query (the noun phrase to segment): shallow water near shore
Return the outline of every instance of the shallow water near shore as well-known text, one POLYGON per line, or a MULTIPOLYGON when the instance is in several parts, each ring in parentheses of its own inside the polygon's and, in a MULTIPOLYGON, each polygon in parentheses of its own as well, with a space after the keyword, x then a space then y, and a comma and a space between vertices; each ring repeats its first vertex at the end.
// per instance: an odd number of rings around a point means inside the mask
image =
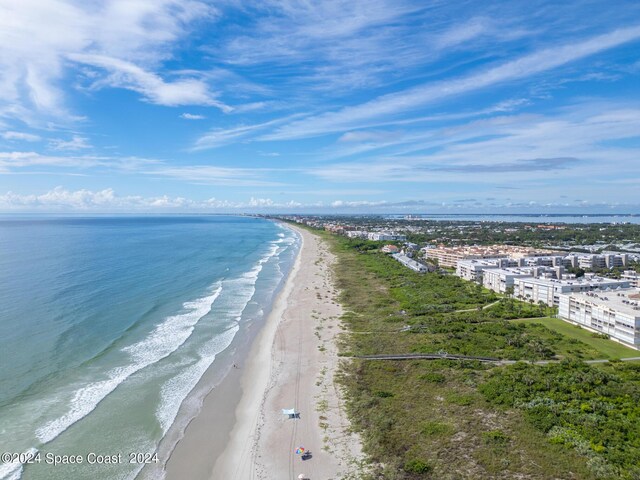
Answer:
POLYGON ((297 237, 288 229, 263 219, 218 216, 178 217, 111 218, 0 218, 0 364, 0 451, 40 453, 40 461, 29 465, 11 464, 0 467, 0 478, 131 478, 150 460, 155 449, 176 418, 180 405, 221 352, 229 346, 244 324, 261 320, 296 253, 297 237), (81 455, 82 465, 50 465, 51 455, 81 455), (113 457, 116 463, 87 465, 89 452, 113 457))

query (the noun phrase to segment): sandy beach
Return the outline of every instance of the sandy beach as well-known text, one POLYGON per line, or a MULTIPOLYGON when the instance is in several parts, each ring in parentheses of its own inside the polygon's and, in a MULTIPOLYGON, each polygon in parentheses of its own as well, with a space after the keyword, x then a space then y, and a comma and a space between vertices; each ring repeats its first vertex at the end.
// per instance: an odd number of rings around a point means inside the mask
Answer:
POLYGON ((341 394, 334 377, 339 362, 335 340, 341 329, 339 321, 341 309, 335 298, 337 293, 331 279, 331 266, 335 259, 321 239, 305 230, 293 227, 302 236, 302 244, 294 265, 262 329, 248 349, 245 359, 208 395, 198 416, 190 423, 167 464, 166 478, 171 479, 297 479, 301 474, 310 479, 338 479, 356 472, 361 453, 359 437, 349 432, 349 424, 343 410, 341 394), (294 408, 299 414, 299 418, 292 419, 282 414, 282 409, 294 408), (294 450, 302 446, 312 455, 304 461, 294 450))

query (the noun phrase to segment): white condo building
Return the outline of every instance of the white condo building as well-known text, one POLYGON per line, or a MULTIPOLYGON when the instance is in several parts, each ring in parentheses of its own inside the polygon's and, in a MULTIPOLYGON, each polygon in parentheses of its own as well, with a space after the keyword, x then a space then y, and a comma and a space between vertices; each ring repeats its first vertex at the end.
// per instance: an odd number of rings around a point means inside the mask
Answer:
POLYGON ((518 266, 520 262, 517 260, 506 258, 494 258, 490 259, 474 259, 458 260, 456 263, 456 275, 466 280, 482 283, 484 272, 490 269, 497 269, 518 266))
POLYGON ((403 235, 386 232, 368 232, 367 237, 369 240, 376 241, 406 241, 406 235, 403 235))
POLYGON ((391 255, 398 261, 409 268, 419 273, 425 273, 429 271, 429 267, 412 259, 409 257, 401 253, 391 255))
POLYGON ((468 281, 482 282, 483 273, 488 269, 494 269, 499 268, 499 263, 498 259, 481 260, 475 259, 469 259, 465 260, 458 260, 456 264, 456 275, 468 281))
POLYGON ((596 290, 611 289, 622 289, 631 287, 629 280, 617 280, 589 275, 584 277, 568 279, 538 278, 531 277, 514 279, 514 295, 522 300, 537 303, 542 302, 550 306, 559 305, 561 294, 588 292, 596 290))
POLYGON ((632 287, 639 288, 640 288, 640 273, 637 272, 632 270, 628 270, 623 273, 621 277, 623 280, 627 280, 630 281, 632 287))
POLYGON ((629 257, 627 253, 606 253, 602 254, 579 255, 578 259, 578 266, 583 269, 587 270, 594 269, 600 269, 618 267, 623 267, 628 265, 629 257))
POLYGON ((583 326, 591 330, 609 335, 614 340, 636 349, 640 349, 640 292, 636 289, 628 288, 614 291, 603 291, 580 293, 560 294, 559 299, 559 317, 566 321, 583 326))
POLYGON ((534 274, 533 268, 510 268, 506 269, 498 268, 484 270, 482 278, 482 283, 485 288, 504 294, 509 287, 514 287, 514 294, 515 292, 515 280, 521 278, 532 278, 534 274))

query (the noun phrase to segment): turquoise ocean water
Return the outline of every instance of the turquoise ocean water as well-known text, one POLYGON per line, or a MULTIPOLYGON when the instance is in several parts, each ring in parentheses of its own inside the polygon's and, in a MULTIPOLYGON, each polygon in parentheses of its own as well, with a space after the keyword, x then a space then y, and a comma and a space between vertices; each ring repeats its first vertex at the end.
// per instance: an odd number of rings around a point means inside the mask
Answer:
POLYGON ((152 454, 176 418, 180 406, 208 367, 216 368, 215 359, 247 324, 260 324, 295 257, 300 241, 291 230, 269 221, 254 218, 217 216, 175 217, 56 218, 30 218, 0 217, 0 452, 29 453, 21 459, 36 458, 34 463, 22 464, 18 462, 0 464, 0 479, 134 478, 146 460, 153 462, 152 454), (72 462, 72 457, 58 459, 56 455, 80 455, 82 465, 52 465, 53 461, 72 462), (104 464, 109 458, 88 457, 89 453, 111 456, 112 464, 104 464), (129 463, 133 451, 146 455, 129 463))

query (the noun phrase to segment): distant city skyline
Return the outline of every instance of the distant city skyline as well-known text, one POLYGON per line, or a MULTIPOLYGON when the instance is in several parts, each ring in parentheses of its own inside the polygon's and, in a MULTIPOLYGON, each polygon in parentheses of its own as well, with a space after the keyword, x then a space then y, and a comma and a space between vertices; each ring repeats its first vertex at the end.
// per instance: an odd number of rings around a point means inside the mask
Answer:
POLYGON ((640 2, 577 1, 564 4, 544 1, 430 2, 391 0, 299 2, 295 1, 111 0, 88 2, 65 0, 0 0, 0 212, 147 212, 526 213, 640 213, 640 2))

